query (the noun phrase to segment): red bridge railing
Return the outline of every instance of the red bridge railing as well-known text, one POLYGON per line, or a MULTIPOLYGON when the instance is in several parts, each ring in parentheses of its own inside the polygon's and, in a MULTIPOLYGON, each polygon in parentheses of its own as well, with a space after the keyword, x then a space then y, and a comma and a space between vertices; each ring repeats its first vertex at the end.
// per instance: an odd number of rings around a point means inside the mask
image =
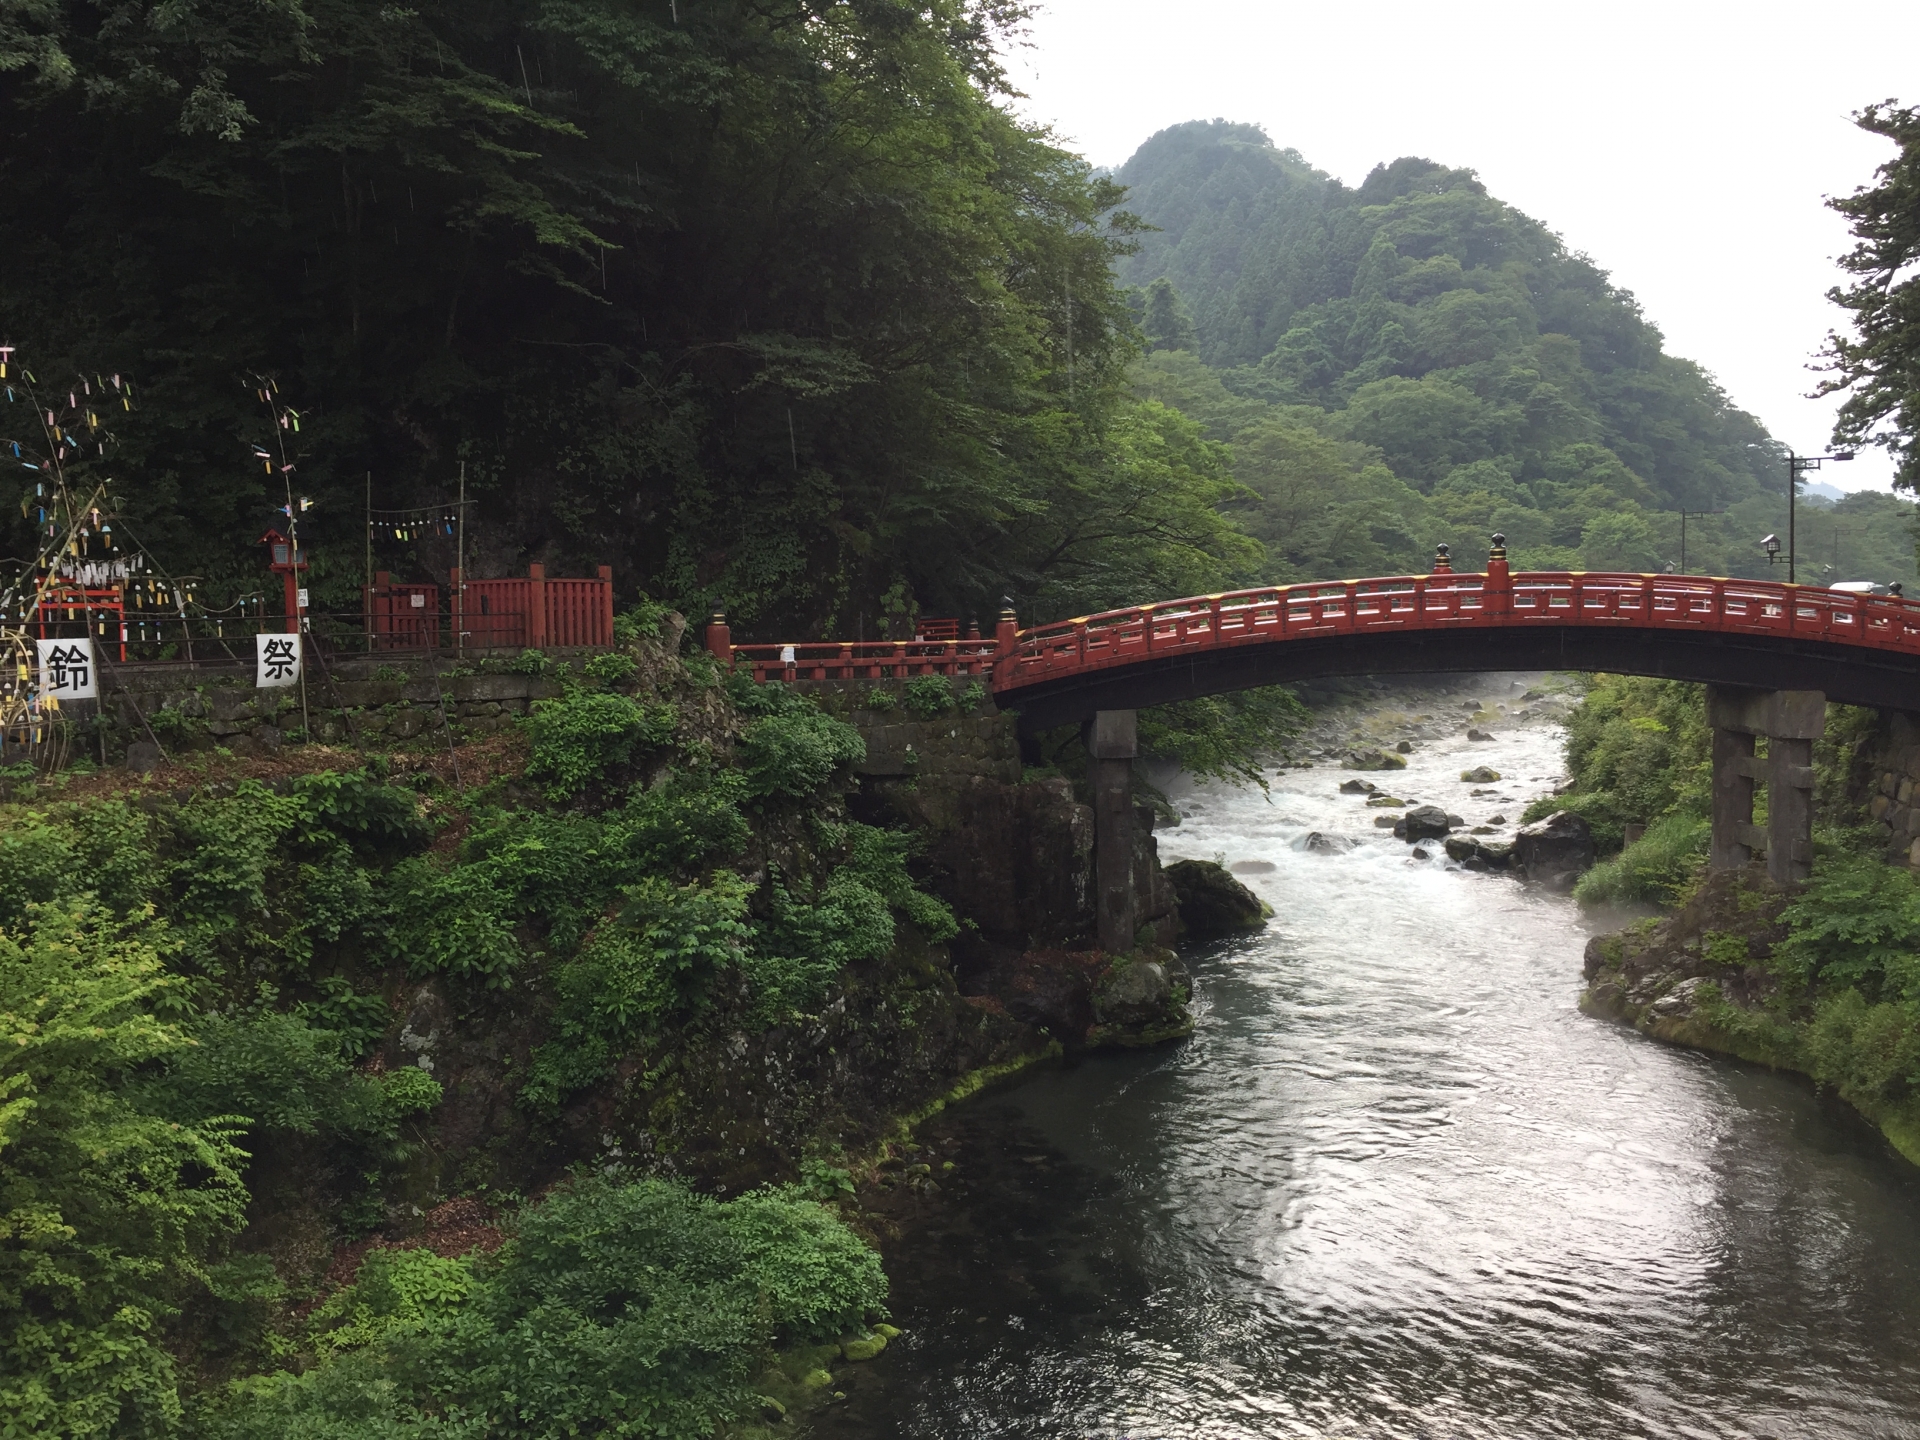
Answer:
POLYGON ((1485 574, 1444 573, 1296 584, 1152 603, 1019 630, 1005 619, 993 641, 730 645, 724 621, 708 627, 709 646, 725 661, 749 665, 755 679, 848 679, 920 674, 989 674, 994 691, 1009 691, 1046 680, 1191 651, 1286 640, 1418 630, 1569 625, 1776 635, 1920 655, 1920 601, 1739 579, 1598 572, 1510 572, 1497 556, 1485 574))

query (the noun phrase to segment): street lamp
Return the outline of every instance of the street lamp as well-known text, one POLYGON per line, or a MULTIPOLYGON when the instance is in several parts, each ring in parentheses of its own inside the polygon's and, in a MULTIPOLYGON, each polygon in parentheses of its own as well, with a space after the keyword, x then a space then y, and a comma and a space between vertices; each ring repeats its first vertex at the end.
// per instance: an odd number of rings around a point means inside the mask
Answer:
POLYGON ((1767 556, 1770 566, 1777 563, 1781 546, 1776 535, 1770 534, 1762 538, 1760 544, 1763 551, 1767 556))
POLYGON ((1789 485, 1789 527, 1788 548, 1789 584, 1796 583, 1795 548, 1797 489, 1804 472, 1821 468, 1822 461, 1848 462, 1855 458, 1854 452, 1841 452, 1824 456, 1801 457, 1788 450, 1789 485))

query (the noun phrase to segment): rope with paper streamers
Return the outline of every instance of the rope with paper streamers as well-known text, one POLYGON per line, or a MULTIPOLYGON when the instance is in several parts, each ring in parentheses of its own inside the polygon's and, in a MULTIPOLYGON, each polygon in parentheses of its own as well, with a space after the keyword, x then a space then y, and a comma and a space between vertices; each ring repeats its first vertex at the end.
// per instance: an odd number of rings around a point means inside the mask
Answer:
POLYGON ((367 516, 369 538, 376 540, 414 541, 433 536, 453 537, 459 526, 458 502, 396 510, 368 509, 367 516))
MULTIPOLYGON (((47 735, 53 702, 43 703, 34 684, 29 628, 53 598, 67 611, 82 610, 91 636, 95 595, 118 590, 145 568, 143 556, 124 554, 113 532, 107 477, 99 472, 115 442, 112 417, 133 411, 133 385, 118 374, 75 375, 65 386, 46 390, 10 342, 0 344, 0 384, 7 434, 0 436, 0 462, 11 462, 22 474, 21 515, 34 529, 38 555, 0 588, 0 740, 37 746, 47 735)), ((111 609, 120 609, 117 592, 111 609)))

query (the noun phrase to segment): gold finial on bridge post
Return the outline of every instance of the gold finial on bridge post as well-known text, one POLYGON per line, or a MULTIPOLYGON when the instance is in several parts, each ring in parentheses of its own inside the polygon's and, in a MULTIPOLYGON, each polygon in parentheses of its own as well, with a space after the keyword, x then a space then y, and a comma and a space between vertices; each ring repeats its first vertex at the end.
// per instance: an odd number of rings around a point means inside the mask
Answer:
POLYGON ((1018 621, 1013 599, 1009 597, 1003 597, 1002 606, 996 626, 996 648, 1003 652, 1009 651, 1016 641, 1018 630, 1018 621))
POLYGON ((1450 556, 1450 546, 1444 542, 1436 545, 1436 552, 1432 573, 1436 575, 1452 573, 1452 566, 1450 556))

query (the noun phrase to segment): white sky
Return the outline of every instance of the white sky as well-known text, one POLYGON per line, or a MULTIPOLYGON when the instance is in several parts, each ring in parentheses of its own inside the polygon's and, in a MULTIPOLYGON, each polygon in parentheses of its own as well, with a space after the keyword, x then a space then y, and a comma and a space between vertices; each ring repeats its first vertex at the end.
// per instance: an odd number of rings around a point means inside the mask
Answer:
MULTIPOLYGON (((1894 147, 1853 127, 1850 112, 1885 97, 1920 104, 1920 0, 1857 0, 1847 5, 1771 0, 1618 0, 1605 6, 1483 0, 1296 4, 1235 0, 1043 0, 1025 48, 1011 57, 1026 111, 1094 162, 1118 167, 1149 134, 1183 120, 1218 117, 1261 124, 1278 147, 1295 147, 1314 165, 1356 185, 1375 163, 1410 154, 1476 170, 1493 193, 1543 222, 1635 294, 1674 352, 1701 363, 1781 441, 1806 454, 1827 449, 1836 401, 1803 398, 1817 381, 1805 364, 1844 315, 1823 296, 1841 277, 1832 258, 1849 247, 1844 221, 1821 203, 1867 182, 1894 147)), ((1849 488, 1886 486, 1892 470, 1878 450, 1848 465, 1828 465, 1818 478, 1849 488)))

